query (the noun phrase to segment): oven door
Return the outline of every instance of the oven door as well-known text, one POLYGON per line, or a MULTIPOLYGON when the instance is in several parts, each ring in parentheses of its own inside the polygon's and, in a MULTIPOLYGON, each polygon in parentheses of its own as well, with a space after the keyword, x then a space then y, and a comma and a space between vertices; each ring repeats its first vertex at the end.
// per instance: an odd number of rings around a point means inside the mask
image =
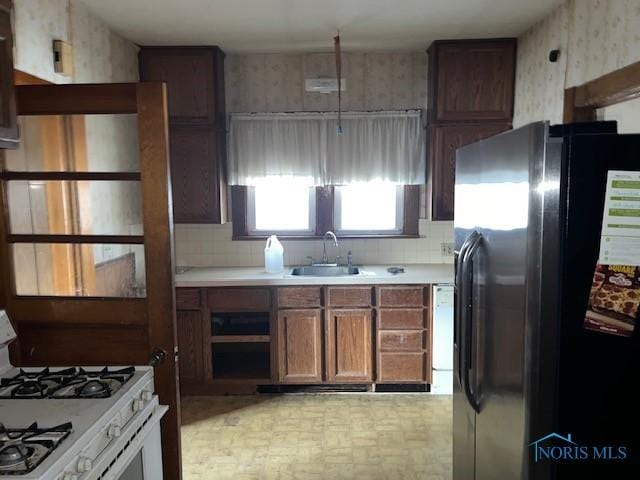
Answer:
POLYGON ((114 472, 114 478, 118 480, 142 480, 159 479, 163 478, 162 463, 162 453, 160 439, 160 427, 157 423, 145 439, 141 447, 130 462, 121 473, 114 472))
POLYGON ((158 405, 158 400, 155 395, 151 403, 122 429, 122 434, 115 444, 110 445, 90 471, 81 480, 147 480, 163 478, 160 421, 162 417, 168 410, 168 406, 158 405))

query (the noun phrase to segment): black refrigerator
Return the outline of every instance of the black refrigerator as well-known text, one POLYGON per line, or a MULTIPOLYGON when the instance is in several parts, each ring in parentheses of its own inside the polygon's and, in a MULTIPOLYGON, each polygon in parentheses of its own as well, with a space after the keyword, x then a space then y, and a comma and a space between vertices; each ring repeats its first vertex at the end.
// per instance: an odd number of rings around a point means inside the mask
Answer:
POLYGON ((453 425, 453 480, 571 479, 602 478, 609 480, 640 478, 640 359, 638 333, 623 337, 583 328, 599 251, 608 170, 640 171, 640 135, 617 135, 615 121, 550 126, 548 122, 537 122, 473 144, 457 150, 454 229, 456 281, 455 302, 453 425))

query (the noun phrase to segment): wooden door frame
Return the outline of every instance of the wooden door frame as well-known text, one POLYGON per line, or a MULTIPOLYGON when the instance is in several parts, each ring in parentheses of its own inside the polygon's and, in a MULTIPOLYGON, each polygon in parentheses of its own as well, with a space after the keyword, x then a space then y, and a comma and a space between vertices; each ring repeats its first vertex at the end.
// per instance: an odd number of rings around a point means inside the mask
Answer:
POLYGON ((638 98, 640 98, 640 62, 636 62, 578 86, 567 88, 564 92, 564 102, 563 119, 564 123, 596 120, 598 109, 638 98))
MULTIPOLYGON (((2 300, 18 331, 29 328, 52 334, 47 347, 52 363, 67 364, 88 362, 92 364, 111 363, 116 360, 116 354, 110 349, 124 341, 126 347, 129 335, 136 338, 138 349, 120 349, 117 358, 129 363, 146 364, 155 350, 167 352, 164 361, 155 367, 156 389, 162 403, 170 407, 162 422, 163 459, 165 479, 181 479, 180 423, 173 255, 174 251, 168 139, 167 102, 166 86, 161 83, 113 84, 25 85, 16 87, 17 115, 137 114, 140 164, 140 173, 8 172, 0 165, 0 253, 2 300), (141 180, 144 236, 106 235, 9 235, 6 183, 10 179, 97 180, 141 180), (148 297, 120 299, 103 298, 37 297, 16 296, 12 273, 11 243, 20 241, 59 243, 144 243, 148 297), (95 344, 105 345, 100 353, 81 343, 85 337, 95 344)), ((23 347, 18 362, 23 365, 31 363, 23 347)))

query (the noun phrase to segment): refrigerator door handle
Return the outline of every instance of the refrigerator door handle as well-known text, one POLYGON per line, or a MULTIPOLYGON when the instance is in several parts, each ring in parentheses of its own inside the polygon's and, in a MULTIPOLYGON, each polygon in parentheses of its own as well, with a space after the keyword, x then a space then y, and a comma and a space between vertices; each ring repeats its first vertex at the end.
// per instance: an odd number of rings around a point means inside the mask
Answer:
POLYGON ((464 241, 459 252, 454 252, 454 267, 455 265, 454 279, 454 345, 457 351, 458 357, 458 378, 462 388, 462 364, 461 345, 462 331, 463 325, 461 321, 462 315, 462 304, 461 299, 463 296, 462 272, 467 250, 470 244, 479 234, 477 231, 473 231, 464 241))
POLYGON ((461 334, 461 363, 460 361, 462 387, 468 402, 475 412, 479 413, 480 407, 472 391, 470 383, 469 374, 471 367, 472 345, 472 319, 473 303, 472 298, 473 284, 473 258, 476 252, 482 243, 483 236, 475 231, 476 234, 469 245, 461 263, 462 270, 460 274, 462 295, 461 296, 461 334))

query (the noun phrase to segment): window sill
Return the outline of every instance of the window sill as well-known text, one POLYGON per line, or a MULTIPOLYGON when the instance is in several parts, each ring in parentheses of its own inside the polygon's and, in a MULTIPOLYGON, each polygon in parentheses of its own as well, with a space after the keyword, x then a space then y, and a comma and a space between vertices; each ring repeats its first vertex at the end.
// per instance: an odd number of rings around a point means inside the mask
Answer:
MULTIPOLYGON (((420 238, 420 235, 394 234, 384 235, 386 234, 364 234, 362 235, 351 234, 347 235, 337 235, 338 240, 365 239, 413 239, 420 238)), ((278 240, 322 240, 324 236, 312 235, 278 235, 278 240)), ((270 235, 253 235, 249 236, 233 236, 232 241, 248 241, 255 240, 266 241, 270 235)))

